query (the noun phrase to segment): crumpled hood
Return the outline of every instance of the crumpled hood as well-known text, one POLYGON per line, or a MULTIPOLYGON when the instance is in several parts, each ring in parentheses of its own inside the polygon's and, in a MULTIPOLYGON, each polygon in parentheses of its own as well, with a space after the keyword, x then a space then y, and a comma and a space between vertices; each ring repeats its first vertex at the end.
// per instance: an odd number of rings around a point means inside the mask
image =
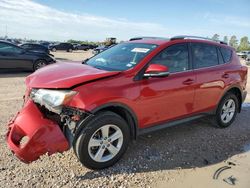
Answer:
POLYGON ((97 69, 90 66, 76 63, 54 63, 56 64, 49 65, 43 68, 38 70, 26 78, 26 85, 30 88, 69 88, 75 86, 75 85, 94 80, 111 76, 116 75, 120 72, 119 71, 113 72, 102 70, 97 69))

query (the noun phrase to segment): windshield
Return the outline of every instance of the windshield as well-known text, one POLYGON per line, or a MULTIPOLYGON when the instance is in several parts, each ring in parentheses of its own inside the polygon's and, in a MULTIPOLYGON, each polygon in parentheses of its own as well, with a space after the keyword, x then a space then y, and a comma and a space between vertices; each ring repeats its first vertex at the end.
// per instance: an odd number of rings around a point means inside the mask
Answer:
POLYGON ((103 52, 93 57, 86 62, 84 63, 86 64, 94 67, 100 69, 112 71, 122 71, 127 70, 132 68, 136 65, 148 54, 154 49, 158 46, 154 44, 153 44, 131 43, 122 43, 110 48, 103 52))

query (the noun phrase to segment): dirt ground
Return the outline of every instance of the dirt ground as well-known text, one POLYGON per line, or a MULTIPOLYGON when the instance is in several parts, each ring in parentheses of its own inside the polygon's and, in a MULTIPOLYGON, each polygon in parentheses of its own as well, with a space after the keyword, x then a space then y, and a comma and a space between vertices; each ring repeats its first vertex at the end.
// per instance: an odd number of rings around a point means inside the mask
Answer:
MULTIPOLYGON (((25 164, 16 159, 7 147, 5 140, 8 120, 21 108, 23 95, 25 90, 24 79, 30 73, 24 72, 13 72, 11 73, 0 73, 0 164, 0 187, 171 187, 189 187, 208 188, 212 187, 225 188, 233 186, 222 180, 231 177, 236 179, 234 187, 246 188, 250 188, 250 97, 248 96, 241 113, 237 117, 235 122, 229 128, 223 129, 214 128, 206 118, 178 126, 169 128, 152 134, 139 137, 137 141, 131 142, 127 152, 123 158, 116 164, 112 167, 99 171, 89 170, 80 164, 74 154, 72 149, 62 154, 55 154, 49 157, 45 155, 38 160, 30 164, 25 164), (212 178, 216 170, 227 165, 230 169, 223 171, 216 180, 212 178)), ((57 59, 62 61, 73 60, 78 62, 92 55, 91 52, 79 52, 69 53, 59 52, 53 53, 57 59)), ((248 85, 248 90, 250 93, 250 84, 248 85)), ((250 83, 250 74, 249 75, 249 83, 250 83)))

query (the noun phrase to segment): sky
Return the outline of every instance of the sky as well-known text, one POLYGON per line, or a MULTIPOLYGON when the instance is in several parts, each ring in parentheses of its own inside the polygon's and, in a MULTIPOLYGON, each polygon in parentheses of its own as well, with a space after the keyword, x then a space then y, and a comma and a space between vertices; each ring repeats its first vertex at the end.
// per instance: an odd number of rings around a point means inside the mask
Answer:
POLYGON ((159 0, 155 1, 149 0, 127 0, 123 1, 115 0, 0 0, 0 36, 8 35, 9 37, 57 41, 65 41, 69 39, 95 41, 102 41, 109 37, 116 37, 120 40, 127 40, 132 37, 141 36, 150 36, 169 37, 177 35, 193 35, 207 37, 211 37, 216 33, 220 35, 222 40, 224 35, 229 36, 235 35, 239 38, 247 35, 250 39, 250 0, 171 0, 173 1, 159 0))

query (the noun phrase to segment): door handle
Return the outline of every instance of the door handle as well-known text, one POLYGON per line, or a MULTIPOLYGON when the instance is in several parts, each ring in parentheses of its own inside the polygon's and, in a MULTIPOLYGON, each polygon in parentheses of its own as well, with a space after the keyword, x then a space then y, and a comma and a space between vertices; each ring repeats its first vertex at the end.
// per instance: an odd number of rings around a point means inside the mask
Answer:
POLYGON ((226 78, 224 79, 229 78, 229 74, 228 73, 224 73, 222 76, 222 78, 226 78))
POLYGON ((194 80, 189 78, 190 79, 188 79, 184 81, 183 82, 184 85, 190 85, 194 83, 194 80))

